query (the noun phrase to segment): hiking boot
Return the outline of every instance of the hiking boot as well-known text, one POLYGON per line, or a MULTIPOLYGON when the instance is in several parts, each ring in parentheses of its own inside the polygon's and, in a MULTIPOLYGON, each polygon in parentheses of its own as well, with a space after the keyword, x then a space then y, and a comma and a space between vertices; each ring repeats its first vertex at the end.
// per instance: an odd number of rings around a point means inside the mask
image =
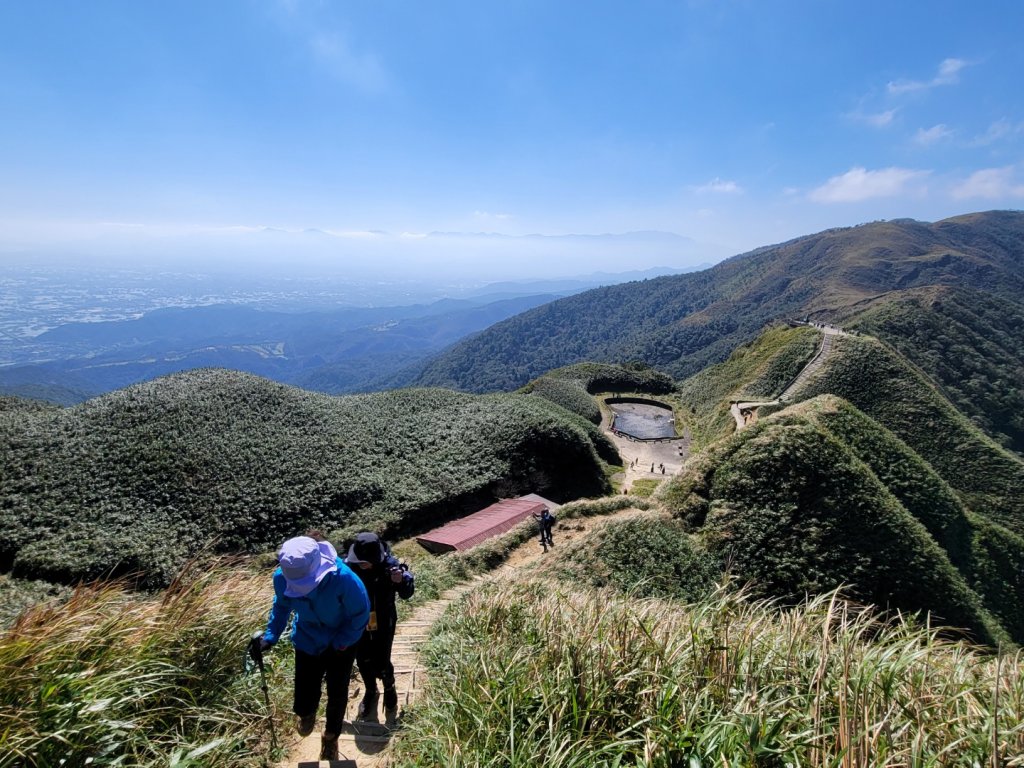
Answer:
MULTIPOLYGON (((378 714, 377 710, 378 696, 376 693, 371 694, 367 693, 361 700, 357 710, 356 719, 365 722, 378 722, 378 714)), ((385 690, 385 702, 387 699, 387 690, 385 690)))
POLYGON ((320 760, 335 761, 339 759, 338 738, 338 734, 323 733, 321 742, 320 760))
POLYGON ((311 734, 315 727, 316 721, 316 713, 299 717, 297 724, 297 731, 300 736, 305 737, 311 734))
POLYGON ((392 726, 397 720, 398 710, 398 701, 397 690, 393 687, 383 689, 383 701, 385 716, 385 723, 392 726))

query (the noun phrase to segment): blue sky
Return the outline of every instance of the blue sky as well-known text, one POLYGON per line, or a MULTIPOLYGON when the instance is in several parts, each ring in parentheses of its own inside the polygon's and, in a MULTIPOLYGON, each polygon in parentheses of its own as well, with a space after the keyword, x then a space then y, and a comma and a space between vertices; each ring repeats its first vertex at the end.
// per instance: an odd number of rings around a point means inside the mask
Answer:
POLYGON ((13 260, 56 255, 81 260, 130 259, 136 263, 237 262, 328 264, 334 269, 480 270, 495 278, 696 263, 830 227, 898 216, 934 220, 958 213, 1024 205, 1024 4, 1011 0, 981 3, 784 0, 415 2, 302 0, 178 0, 174 2, 14 0, 0 7, 0 255, 13 260), (673 232, 687 239, 621 239, 593 251, 558 235, 646 231, 673 232), (506 238, 438 237, 436 233, 502 233, 506 238))

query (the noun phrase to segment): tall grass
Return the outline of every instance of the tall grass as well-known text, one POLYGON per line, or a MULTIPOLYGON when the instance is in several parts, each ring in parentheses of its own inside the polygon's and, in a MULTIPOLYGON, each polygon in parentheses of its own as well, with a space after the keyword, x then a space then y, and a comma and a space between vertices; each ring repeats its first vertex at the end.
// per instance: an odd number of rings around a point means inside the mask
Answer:
POLYGON ((66 603, 41 605, 27 611, 0 639, 0 766, 26 768, 57 766, 255 766, 271 756, 266 733, 266 711, 257 677, 242 675, 242 659, 249 631, 262 627, 270 600, 270 577, 223 563, 207 571, 187 576, 156 597, 140 597, 117 583, 78 587, 66 603))
POLYGON ((447 615, 429 648, 430 693, 398 746, 398 766, 544 766, 554 768, 633 765, 654 768, 716 766, 855 768, 870 766, 1024 766, 1024 661, 1019 654, 996 657, 942 638, 936 629, 903 622, 885 623, 872 613, 828 594, 789 611, 724 590, 692 606, 622 597, 535 581, 528 585, 500 585, 473 593, 447 615))

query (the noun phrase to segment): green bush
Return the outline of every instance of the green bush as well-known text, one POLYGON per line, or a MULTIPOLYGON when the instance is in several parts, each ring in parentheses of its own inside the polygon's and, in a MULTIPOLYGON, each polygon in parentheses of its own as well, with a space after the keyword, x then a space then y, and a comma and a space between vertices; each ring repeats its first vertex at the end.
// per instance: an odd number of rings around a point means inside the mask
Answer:
POLYGON ((647 516, 607 523, 567 552, 564 558, 567 562, 566 574, 575 582, 581 581, 599 587, 608 585, 637 597, 664 597, 695 601, 716 587, 721 571, 716 560, 694 546, 690 537, 678 522, 647 516))
POLYGON ((0 483, 0 565, 19 576, 67 583, 104 576, 137 574, 144 586, 166 585, 189 556, 209 545, 222 552, 263 551, 306 529, 374 528, 394 537, 407 531, 424 529, 506 497, 535 492, 559 502, 604 493, 608 488, 601 457, 618 457, 613 447, 594 425, 540 398, 521 395, 474 396, 443 390, 400 390, 379 394, 338 397, 310 393, 237 372, 208 369, 179 374, 114 392, 71 408, 0 414, 0 448, 5 458, 0 483))

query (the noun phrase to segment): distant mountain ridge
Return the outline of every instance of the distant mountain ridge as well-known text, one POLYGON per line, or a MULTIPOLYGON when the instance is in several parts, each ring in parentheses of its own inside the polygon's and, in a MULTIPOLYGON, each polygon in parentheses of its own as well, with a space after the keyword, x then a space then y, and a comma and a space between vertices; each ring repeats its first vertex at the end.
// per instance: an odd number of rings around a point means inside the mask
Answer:
POLYGON ((601 285, 687 271, 666 266, 618 273, 595 272, 556 279, 504 281, 467 289, 453 286, 454 296, 426 303, 290 311, 225 302, 194 306, 171 306, 153 310, 133 319, 62 323, 37 335, 20 351, 22 364, 0 366, 0 393, 42 399, 66 405, 111 390, 173 372, 207 366, 235 368, 306 388, 333 394, 372 391, 407 385, 419 375, 423 360, 451 344, 508 317, 547 302, 601 285))
POLYGON ((999 211, 964 215, 933 223, 904 219, 829 230, 735 256, 705 271, 605 287, 568 297, 514 316, 459 344, 430 362, 417 382, 478 392, 512 389, 554 368, 588 360, 603 362, 645 361, 679 380, 725 358, 737 346, 751 340, 769 322, 792 315, 840 322, 853 317, 872 302, 898 300, 900 292, 934 285, 974 289, 1018 305, 1024 295, 1024 212, 999 211))

